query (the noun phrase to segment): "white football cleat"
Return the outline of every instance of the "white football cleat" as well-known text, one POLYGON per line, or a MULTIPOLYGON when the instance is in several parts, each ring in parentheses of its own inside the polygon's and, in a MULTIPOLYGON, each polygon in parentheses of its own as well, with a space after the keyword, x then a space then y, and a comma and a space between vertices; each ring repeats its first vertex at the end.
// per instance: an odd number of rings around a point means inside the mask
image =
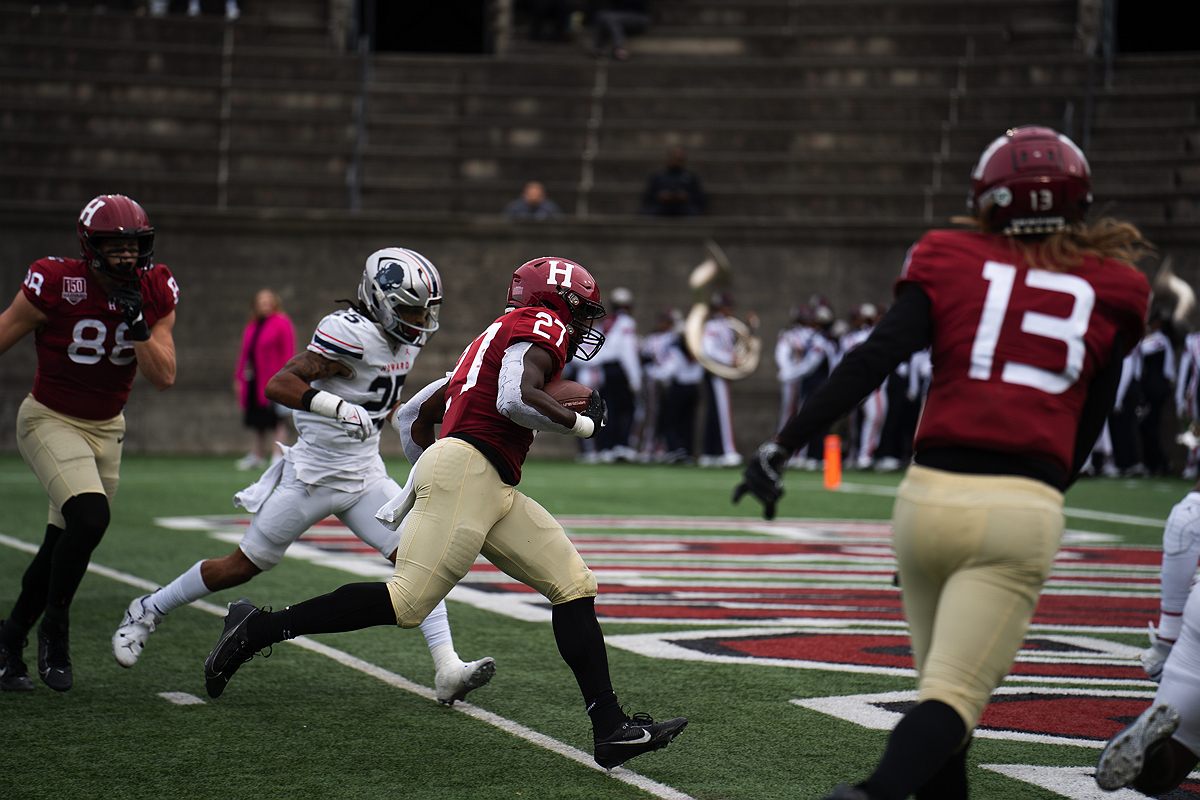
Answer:
POLYGON ((1173 643, 1163 642, 1158 637, 1153 623, 1149 623, 1149 637, 1151 646, 1143 651, 1139 657, 1144 670, 1150 679, 1156 682, 1160 682, 1165 662, 1171 651, 1173 643))
POLYGON ((1159 703, 1148 708, 1129 726, 1111 738, 1100 756, 1095 773, 1095 779, 1100 788, 1106 791, 1112 791, 1129 785, 1140 775, 1144 767, 1147 754, 1158 744, 1172 735, 1179 726, 1181 719, 1179 712, 1167 703, 1159 703))
POLYGON ((120 665, 129 669, 136 663, 142 652, 149 635, 156 629, 157 624, 164 618, 144 602, 151 596, 149 594, 133 599, 125 613, 122 623, 112 638, 113 654, 120 665))
POLYGON ((468 692, 488 684, 495 673, 495 662, 491 656, 472 662, 460 662, 456 665, 448 665, 438 670, 435 679, 436 699, 441 704, 451 706, 458 700, 463 700, 468 692))

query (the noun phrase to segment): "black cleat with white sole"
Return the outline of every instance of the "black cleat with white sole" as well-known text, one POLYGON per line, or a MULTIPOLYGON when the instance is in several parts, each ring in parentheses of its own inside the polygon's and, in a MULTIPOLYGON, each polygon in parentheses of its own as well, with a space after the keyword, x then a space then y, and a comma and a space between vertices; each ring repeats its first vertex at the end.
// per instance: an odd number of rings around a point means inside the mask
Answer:
POLYGON ((27 666, 24 661, 22 655, 23 648, 29 643, 26 639, 19 647, 10 647, 0 641, 0 690, 7 691, 33 691, 35 687, 29 675, 27 666))
POLYGON ((638 755, 666 747, 688 724, 687 719, 682 717, 656 722, 648 714, 635 714, 633 718, 624 723, 606 738, 595 742, 594 757, 597 764, 606 769, 611 769, 638 755))
POLYGON ((69 651, 69 636, 65 633, 54 635, 48 633, 40 624, 37 631, 38 653, 38 670, 42 681, 53 690, 61 692, 68 691, 73 685, 73 674, 69 651))
POLYGON ((230 679, 240 666, 253 658, 254 654, 249 645, 246 629, 248 621, 264 613, 245 598, 229 605, 229 611, 224 620, 224 627, 222 635, 205 662, 205 685, 210 698, 218 698, 223 692, 230 679))

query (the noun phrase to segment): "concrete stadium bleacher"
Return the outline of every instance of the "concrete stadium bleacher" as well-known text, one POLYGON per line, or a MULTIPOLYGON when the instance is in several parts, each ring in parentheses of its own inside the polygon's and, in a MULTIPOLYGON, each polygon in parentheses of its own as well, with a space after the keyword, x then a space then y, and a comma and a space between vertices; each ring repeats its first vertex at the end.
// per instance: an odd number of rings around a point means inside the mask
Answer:
POLYGON ((1102 87, 1099 66, 1090 70, 1077 32, 1075 0, 1028 0, 1000 5, 979 0, 714 0, 661 2, 652 28, 631 40, 632 62, 595 62, 579 47, 517 41, 509 57, 373 54, 364 76, 364 59, 333 46, 323 4, 246 0, 242 20, 158 18, 5 5, 0 13, 0 146, 5 154, 0 179, 8 197, 63 203, 118 179, 131 193, 157 204, 343 209, 349 202, 348 174, 358 176, 361 208, 493 214, 531 178, 540 178, 569 213, 621 216, 636 213, 641 185, 673 143, 685 146, 711 197, 710 214, 731 217, 887 217, 936 222, 960 210, 968 166, 986 142, 1013 123, 1044 123, 1088 139, 1098 170, 1097 189, 1133 218, 1157 221, 1185 219, 1196 213, 1196 131, 1200 59, 1195 55, 1120 57, 1110 87, 1102 87), (1084 120, 1092 80, 1092 117, 1084 120))

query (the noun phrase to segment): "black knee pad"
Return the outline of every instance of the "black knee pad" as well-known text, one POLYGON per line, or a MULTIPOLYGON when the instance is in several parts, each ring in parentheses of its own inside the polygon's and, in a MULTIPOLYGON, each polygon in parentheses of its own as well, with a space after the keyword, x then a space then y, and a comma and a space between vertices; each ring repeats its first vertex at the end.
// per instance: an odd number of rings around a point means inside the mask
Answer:
POLYGON ((110 522, 111 516, 107 496, 99 493, 86 493, 72 497, 63 504, 61 512, 65 521, 65 531, 77 544, 93 549, 101 540, 110 522))

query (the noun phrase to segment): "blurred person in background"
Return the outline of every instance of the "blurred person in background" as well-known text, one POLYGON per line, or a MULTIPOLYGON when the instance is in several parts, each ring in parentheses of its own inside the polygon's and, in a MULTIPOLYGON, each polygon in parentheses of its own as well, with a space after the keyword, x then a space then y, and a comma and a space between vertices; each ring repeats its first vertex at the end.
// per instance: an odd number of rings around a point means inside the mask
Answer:
POLYGON ((641 214, 647 216, 697 216, 705 213, 707 200, 698 175, 686 168, 687 156, 682 147, 674 146, 668 152, 668 162, 665 168, 652 174, 648 179, 643 192, 641 214))
POLYGON ((544 185, 538 181, 530 181, 525 186, 520 197, 516 198, 507 205, 504 211, 505 218, 513 219, 540 220, 560 219, 563 214, 558 204, 547 196, 544 185))
POLYGON ((1166 329, 1170 324, 1170 313, 1157 309, 1151 316, 1148 322, 1146 335, 1141 341, 1138 348, 1142 364, 1140 382, 1143 404, 1138 413, 1139 418, 1138 429, 1142 443, 1143 463, 1148 474, 1155 477, 1166 475, 1170 470, 1171 465, 1162 443, 1162 412, 1167 399, 1171 397, 1176 379, 1176 368, 1173 345, 1166 329))
POLYGON ((598 58, 605 55, 607 46, 611 46, 611 53, 614 60, 623 61, 628 60, 630 54, 626 48, 626 39, 628 35, 642 32, 651 25, 650 0, 597 0, 593 18, 594 27, 593 46, 593 55, 598 58))
POLYGON ((283 456, 281 446, 287 436, 287 421, 291 414, 289 410, 267 399, 265 392, 268 380, 276 374, 295 353, 295 331, 290 319, 283 311, 280 299, 274 291, 264 288, 255 293, 250 319, 243 333, 242 344, 234 374, 234 389, 243 412, 243 425, 254 431, 250 452, 236 463, 240 471, 266 466, 269 451, 271 464, 283 456), (266 444, 269 435, 271 444, 266 444))
MULTIPOLYGON (((700 467, 727 467, 740 465, 743 459, 738 451, 734 431, 734 419, 729 384, 724 378, 705 370, 703 385, 705 408, 702 447, 699 463, 700 467)), ((734 306, 733 296, 729 292, 719 291, 713 294, 710 302, 711 316, 704 322, 702 344, 705 356, 718 364, 733 366, 735 361, 735 344, 738 336, 729 322, 734 306)))
POLYGON ((637 460, 637 451, 629 445, 637 408, 637 400, 642 388, 642 371, 636 322, 632 315, 634 299, 632 292, 626 287, 616 287, 609 293, 609 307, 612 311, 600 323, 606 342, 592 362, 601 372, 600 395, 608 407, 609 419, 608 425, 598 431, 595 437, 599 460, 604 462, 637 460))

